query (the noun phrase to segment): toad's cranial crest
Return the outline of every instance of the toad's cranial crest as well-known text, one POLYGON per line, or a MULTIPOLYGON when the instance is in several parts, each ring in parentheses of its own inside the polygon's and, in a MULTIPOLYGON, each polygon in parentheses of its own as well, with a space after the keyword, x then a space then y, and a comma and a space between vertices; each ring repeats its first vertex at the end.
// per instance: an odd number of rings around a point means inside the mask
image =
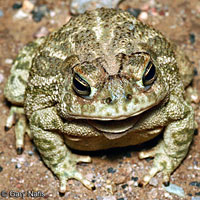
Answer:
POLYGON ((71 153, 67 146, 75 149, 89 151, 140 144, 153 138, 163 131, 163 139, 152 151, 142 152, 139 158, 155 157, 153 167, 143 179, 142 184, 147 184, 158 171, 163 171, 163 182, 169 182, 171 173, 178 167, 187 154, 189 146, 192 140, 195 127, 194 112, 191 105, 184 98, 185 87, 192 81, 192 64, 179 48, 172 44, 158 31, 139 21, 127 12, 119 10, 101 8, 93 11, 89 11, 81 15, 71 18, 69 22, 56 31, 27 45, 21 50, 12 67, 4 92, 5 96, 12 104, 6 125, 6 130, 14 124, 15 115, 18 119, 16 125, 16 147, 20 154, 24 144, 24 135, 26 131, 34 142, 47 166, 56 174, 60 181, 60 192, 65 192, 68 179, 74 178, 82 182, 87 188, 91 189, 95 186, 76 170, 76 163, 92 161, 89 157, 78 156, 71 153))

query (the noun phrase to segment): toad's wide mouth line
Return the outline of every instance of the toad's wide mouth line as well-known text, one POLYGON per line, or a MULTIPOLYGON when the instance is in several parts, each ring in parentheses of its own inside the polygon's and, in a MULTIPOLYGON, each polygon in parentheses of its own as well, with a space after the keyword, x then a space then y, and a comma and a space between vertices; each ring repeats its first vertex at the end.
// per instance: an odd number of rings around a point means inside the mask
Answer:
POLYGON ((90 126, 99 131, 99 134, 103 134, 108 138, 115 139, 121 137, 129 132, 134 128, 136 124, 144 115, 143 113, 146 112, 150 112, 152 111, 150 110, 155 108, 155 106, 162 104, 165 99, 160 100, 162 101, 153 104, 139 111, 132 114, 127 115, 123 115, 115 117, 98 117, 92 116, 76 115, 70 114, 70 119, 73 120, 81 120, 81 121, 86 123, 90 126))
POLYGON ((86 120, 89 125, 101 132, 110 134, 123 134, 125 133, 135 125, 140 117, 141 117, 141 113, 143 113, 156 105, 157 104, 153 104, 153 105, 147 107, 131 115, 126 116, 124 115, 123 115, 119 117, 112 117, 114 118, 106 117, 105 118, 86 116, 82 116, 74 115, 73 118, 75 119, 82 120, 80 119, 86 120))
POLYGON ((140 115, 135 116, 131 117, 130 117, 126 119, 120 120, 121 121, 117 120, 104 121, 100 120, 87 120, 88 124, 89 124, 93 127, 100 131, 108 133, 121 133, 126 131, 133 127, 136 123, 140 117, 140 115))

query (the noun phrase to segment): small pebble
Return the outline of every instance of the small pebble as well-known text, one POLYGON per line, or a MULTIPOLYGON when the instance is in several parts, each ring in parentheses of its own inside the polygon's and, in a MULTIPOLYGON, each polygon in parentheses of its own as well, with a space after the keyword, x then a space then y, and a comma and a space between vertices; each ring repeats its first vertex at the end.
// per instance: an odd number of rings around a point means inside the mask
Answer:
POLYGON ((193 44, 195 43, 195 37, 194 33, 190 33, 189 36, 190 43, 193 44))
POLYGON ((158 199, 156 197, 158 196, 158 192, 156 188, 152 188, 151 190, 147 192, 147 199, 158 199))
POLYGON ((88 173, 84 176, 89 180, 92 180, 94 178, 94 174, 92 173, 88 173))
POLYGON ((148 18, 148 13, 144 11, 143 12, 142 11, 138 17, 140 20, 147 20, 148 18))
POLYGON ((103 7, 110 8, 116 8, 120 2, 122 0, 72 0, 70 6, 70 12, 75 15, 81 14, 83 13, 87 10, 94 10, 94 9, 103 7))
POLYGON ((20 9, 22 7, 22 3, 21 2, 17 2, 13 4, 12 8, 15 10, 20 9))
MULTIPOLYGON (((148 11, 150 6, 149 3, 144 4, 141 8, 141 10, 148 11)), ((152 4, 152 6, 153 6, 153 5, 152 4)))
POLYGON ((5 60, 5 64, 12 64, 13 63, 13 59, 9 58, 8 58, 6 59, 5 60))
POLYGON ((185 196, 184 190, 180 187, 174 184, 170 184, 170 185, 166 187, 166 186, 163 185, 163 187, 166 191, 170 193, 175 194, 178 196, 182 197, 186 197, 185 196))
POLYGON ((11 162, 17 162, 17 161, 14 157, 13 159, 12 157, 11 162))
POLYGON ((159 13, 159 15, 164 16, 165 16, 165 11, 163 10, 162 9, 159 13))
POLYGON ((124 175, 120 174, 116 176, 113 178, 113 182, 114 181, 116 185, 122 184, 126 182, 126 178, 128 178, 124 175))
POLYGON ((29 162, 25 162, 24 165, 25 167, 29 167, 30 166, 29 162))
MULTIPOLYGON (((195 166, 198 166, 198 161, 194 160, 193 163, 195 166)), ((195 132, 197 130, 198 132, 198 129, 195 129, 195 132)))
POLYGON ((198 129, 195 129, 194 134, 194 135, 198 135, 198 129))
POLYGON ((158 13, 156 8, 154 7, 150 9, 150 12, 152 16, 158 16, 158 13))
POLYGON ((17 169, 21 168, 21 164, 19 163, 18 162, 15 166, 16 170, 17 169))
POLYGON ((96 199, 99 200, 103 200, 103 197, 99 196, 97 196, 96 199))
POLYGON ((171 24, 170 29, 174 29, 178 26, 175 25, 172 25, 171 24))
POLYGON ((28 155, 31 156, 34 154, 33 151, 28 151, 28 155))
POLYGON ((4 171, 3 170, 3 167, 1 165, 0 167, 0 172, 4 171))
POLYGON ((0 73, 0 84, 4 81, 4 77, 3 74, 0 73))
POLYGON ((106 196, 108 197, 103 197, 103 200, 115 200, 117 199, 113 196, 106 196))
POLYGON ((197 68, 194 68, 194 76, 197 76, 198 75, 198 71, 197 68))
POLYGON ((23 157, 18 157, 18 161, 22 163, 25 162, 25 158, 23 157))
POLYGON ((35 38, 38 38, 48 35, 49 31, 48 30, 45 26, 41 26, 43 27, 40 27, 34 35, 35 38))
POLYGON ((189 185, 199 187, 200 189, 200 182, 194 181, 192 183, 191 181, 189 185))
POLYGON ((0 8, 0 17, 2 17, 4 15, 2 10, 0 8))
POLYGON ((128 185, 129 184, 126 184, 122 185, 122 188, 125 189, 128 185))
POLYGON ((35 22, 40 22, 44 16, 44 13, 43 13, 39 11, 33 11, 32 13, 32 17, 35 22))
POLYGON ((138 177, 132 177, 131 179, 134 181, 138 181, 138 177))
POLYGON ((20 183, 24 183, 24 179, 20 179, 19 182, 20 183))
POLYGON ((169 198, 172 196, 168 193, 164 193, 164 197, 169 198))
POLYGON ((17 11, 17 12, 14 16, 15 19, 20 19, 27 18, 29 15, 22 10, 21 9, 17 11))
POLYGON ((139 14, 140 16, 141 10, 142 9, 137 8, 133 9, 135 8, 128 8, 127 11, 132 15, 137 18, 138 18, 139 14))
POLYGON ((158 180, 157 179, 153 177, 153 179, 152 177, 149 183, 151 185, 156 187, 157 185, 158 187, 158 180))
POLYGON ((111 167, 107 169, 108 174, 109 173, 113 173, 112 174, 116 172, 116 169, 114 169, 111 167))
POLYGON ((51 17, 55 17, 56 13, 55 11, 50 10, 49 14, 50 14, 51 17))
POLYGON ((35 22, 40 22, 44 16, 48 13, 49 13, 49 10, 46 5, 41 5, 37 7, 30 13, 32 13, 32 17, 35 22))
POLYGON ((29 13, 33 10, 35 6, 34 5, 31 1, 27 0, 24 0, 23 2, 22 9, 24 12, 29 13))
POLYGON ((192 197, 191 200, 200 200, 200 197, 192 197))

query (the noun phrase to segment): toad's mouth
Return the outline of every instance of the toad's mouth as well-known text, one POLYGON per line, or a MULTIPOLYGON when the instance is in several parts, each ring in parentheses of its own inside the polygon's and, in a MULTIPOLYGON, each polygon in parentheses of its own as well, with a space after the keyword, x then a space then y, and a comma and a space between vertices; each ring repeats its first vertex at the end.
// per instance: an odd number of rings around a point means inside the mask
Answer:
MULTIPOLYGON (((97 118, 93 117, 93 119, 89 117, 85 117, 85 118, 90 125, 100 131, 104 133, 115 134, 119 134, 127 132, 127 131, 133 127, 141 116, 141 114, 148 110, 154 106, 150 106, 146 108, 136 113, 135 113, 131 116, 123 116, 115 118, 97 118)), ((78 119, 82 118, 77 116, 74 118, 78 119)))
POLYGON ((126 119, 120 120, 112 120, 108 121, 96 120, 87 120, 89 124, 98 130, 103 132, 110 133, 122 133, 128 130, 133 127, 138 120, 140 115, 137 116, 131 117, 130 117, 126 119))
POLYGON ((113 120, 109 121, 91 120, 87 120, 90 125, 103 133, 103 135, 109 139, 116 139, 121 137, 127 134, 130 129, 134 126, 140 117, 141 116, 136 116, 121 120, 113 120))

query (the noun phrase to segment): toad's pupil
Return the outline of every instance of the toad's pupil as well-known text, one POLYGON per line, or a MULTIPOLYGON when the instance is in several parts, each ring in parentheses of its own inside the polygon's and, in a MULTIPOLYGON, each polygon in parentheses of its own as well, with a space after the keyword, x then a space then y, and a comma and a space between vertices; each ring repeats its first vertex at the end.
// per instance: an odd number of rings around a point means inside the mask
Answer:
POLYGON ((150 61, 147 66, 146 68, 142 79, 143 83, 144 86, 148 86, 150 85, 155 81, 156 77, 156 69, 153 63, 150 61))
POLYGON ((73 78, 73 88, 78 95, 81 96, 89 96, 91 92, 91 89, 88 83, 84 80, 77 74, 75 73, 74 77, 73 78))

